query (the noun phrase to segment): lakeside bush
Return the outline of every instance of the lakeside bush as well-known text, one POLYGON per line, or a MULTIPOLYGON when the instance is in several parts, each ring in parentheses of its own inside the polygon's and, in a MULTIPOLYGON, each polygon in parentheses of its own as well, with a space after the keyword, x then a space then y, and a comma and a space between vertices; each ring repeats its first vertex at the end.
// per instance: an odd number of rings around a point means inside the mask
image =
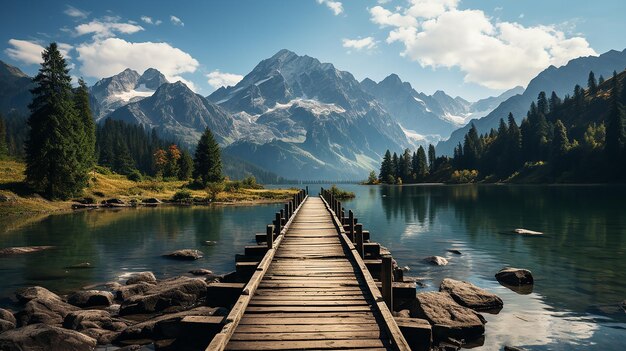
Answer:
POLYGON ((127 179, 136 182, 141 182, 143 178, 142 174, 137 170, 133 170, 127 175, 127 179))
POLYGON ((475 182, 478 177, 478 171, 476 170, 470 170, 464 169, 462 170, 455 170, 452 175, 450 179, 450 183, 455 184, 460 184, 471 183, 475 182))
POLYGON ((354 192, 350 192, 339 188, 337 186, 333 184, 329 190, 330 192, 336 199, 341 200, 350 199, 355 198, 355 194, 354 192))
POLYGON ((182 190, 177 191, 172 198, 173 201, 178 202, 191 202, 192 198, 192 195, 190 191, 186 189, 182 189, 182 190))

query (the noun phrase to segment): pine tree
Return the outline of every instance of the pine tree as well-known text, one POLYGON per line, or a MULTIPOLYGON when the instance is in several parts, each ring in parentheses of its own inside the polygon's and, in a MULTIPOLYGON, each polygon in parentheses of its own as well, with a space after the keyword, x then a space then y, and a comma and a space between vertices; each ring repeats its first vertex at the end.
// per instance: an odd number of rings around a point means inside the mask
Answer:
POLYGON ((588 89, 590 94, 595 95, 596 91, 597 93, 597 88, 598 84, 595 78, 593 71, 590 71, 588 78, 588 89))
POLYGON ((193 171, 193 160, 190 153, 186 150, 184 150, 178 162, 179 162, 178 169, 179 169, 178 178, 180 180, 187 180, 191 178, 193 171))
POLYGON ((477 129, 473 123, 472 123, 471 127, 465 137, 463 148, 463 159, 464 167, 470 169, 476 169, 478 166, 478 162, 482 154, 483 149, 482 146, 481 139, 478 135, 477 129))
POLYGON ((541 91, 538 96, 537 103, 537 112, 540 114, 546 115, 549 111, 548 112, 549 105, 548 101, 546 97, 546 93, 542 91, 541 91))
POLYGON ((512 173, 521 166, 522 158, 522 138, 521 131, 516 122, 512 113, 509 113, 508 118, 508 123, 507 144, 506 149, 508 153, 506 160, 507 166, 507 173, 512 173))
POLYGON ((618 81, 616 72, 615 71, 611 80, 612 87, 610 101, 609 114, 607 118, 605 151, 610 165, 615 165, 619 163, 619 157, 626 141, 626 137, 624 133, 624 124, 619 101, 620 85, 618 81))
POLYGON ((392 162, 393 170, 392 174, 395 182, 399 176, 399 160, 398 155, 394 152, 392 156, 392 162))
POLYGON ((8 155, 7 135, 6 124, 4 117, 0 114, 0 159, 5 159, 8 155))
POLYGON ((222 181, 222 168, 220 148, 213 135, 210 129, 206 128, 197 145, 194 157, 194 163, 193 178, 200 182, 204 187, 209 183, 222 181))
POLYGON ((114 147, 113 170, 117 173, 125 175, 129 175, 131 173, 136 170, 135 163, 126 144, 119 141, 114 147))
POLYGON ((598 80, 598 85, 602 85, 605 81, 605 79, 601 74, 598 80))
POLYGON ((435 168, 436 152, 435 147, 431 144, 429 144, 428 151, 428 157, 429 171, 430 173, 434 172, 435 168))
POLYGON ((426 155, 424 148, 420 145, 418 149, 416 154, 417 162, 416 168, 414 171, 416 175, 416 179, 419 181, 424 181, 426 177, 428 174, 428 167, 426 155))
POLYGON ((82 122, 81 124, 83 128, 80 152, 81 150, 81 159, 87 169, 91 169, 95 166, 96 160, 96 155, 95 151, 96 145, 96 128, 89 101, 89 95, 88 88, 84 80, 81 77, 78 82, 79 86, 76 90, 74 96, 74 104, 79 117, 82 122))
POLYGON ((373 169, 369 174, 368 177, 366 184, 371 184, 369 185, 377 184, 378 180, 376 173, 373 169))
POLYGON ((552 159, 555 160, 565 155, 569 151, 570 145, 569 139, 567 135, 567 130, 561 120, 557 120, 554 126, 554 136, 552 144, 552 159))
POLYGON ((59 51, 56 43, 51 43, 42 53, 43 62, 38 74, 34 79, 35 88, 31 90, 34 99, 29 106, 31 113, 28 121, 30 132, 26 147, 26 182, 36 191, 41 192, 52 198, 67 198, 79 194, 86 185, 88 177, 88 167, 83 158, 82 146, 85 139, 83 123, 74 106, 71 82, 66 62, 59 51))
POLYGON ((388 183, 389 179, 393 179, 394 175, 392 174, 394 173, 393 169, 392 158, 391 154, 389 150, 386 150, 386 152, 383 158, 381 165, 379 176, 379 181, 383 183, 388 183))
POLYGON ((411 155, 410 151, 407 147, 404 152, 402 156, 402 162, 400 166, 401 170, 400 176, 402 179, 404 183, 408 183, 413 180, 412 179, 412 174, 411 155))
POLYGON ((550 112, 552 113, 556 111, 556 110, 562 103, 561 99, 558 96, 554 91, 552 91, 551 96, 549 100, 549 104, 550 112))

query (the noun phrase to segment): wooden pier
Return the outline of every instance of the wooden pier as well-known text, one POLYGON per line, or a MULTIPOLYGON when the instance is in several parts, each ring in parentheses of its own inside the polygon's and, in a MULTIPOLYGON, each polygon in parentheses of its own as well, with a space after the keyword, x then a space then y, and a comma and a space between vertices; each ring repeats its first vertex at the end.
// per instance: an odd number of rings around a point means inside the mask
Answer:
MULTIPOLYGON (((212 340, 206 350, 225 350, 350 349, 379 349, 412 350, 397 324, 407 326, 407 320, 397 323, 392 314, 394 289, 391 255, 381 255, 379 244, 371 244, 351 212, 347 218, 339 202, 323 189, 320 197, 310 197, 303 190, 278 213, 272 225, 268 225, 265 235, 265 245, 246 247, 246 256, 239 257, 236 270, 247 282, 242 286, 241 294, 224 320, 222 329, 212 340), (373 278, 368 266, 376 268, 377 281, 373 278)), ((224 284, 221 288, 232 289, 233 285, 224 284)), ((257 241, 262 241, 263 235, 257 235, 257 241)), ((404 287, 397 285, 398 293, 404 287)))

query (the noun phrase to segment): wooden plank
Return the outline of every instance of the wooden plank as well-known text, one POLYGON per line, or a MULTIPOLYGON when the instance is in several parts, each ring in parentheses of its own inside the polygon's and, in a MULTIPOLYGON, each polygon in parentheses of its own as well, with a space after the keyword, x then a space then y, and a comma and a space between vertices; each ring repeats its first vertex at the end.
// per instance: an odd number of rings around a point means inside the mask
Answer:
POLYGON ((388 346, 381 339, 359 339, 357 340, 317 340, 295 341, 233 341, 228 343, 228 349, 237 350, 273 350, 316 349, 358 348, 370 347, 373 348, 384 347, 388 346))
POLYGON ((372 311, 372 306, 273 306, 261 307, 251 306, 246 309, 246 313, 259 313, 282 312, 304 312, 308 311, 313 312, 324 312, 322 311, 331 312, 345 312, 350 311, 363 312, 372 311))
POLYGON ((254 298, 249 304, 249 306, 279 306, 283 307, 288 306, 368 306, 371 304, 364 299, 358 300, 343 300, 339 301, 325 300, 309 300, 305 301, 291 300, 264 300, 254 298))
MULTIPOLYGON (((308 318, 304 317, 296 318, 292 321, 290 320, 288 324, 291 325, 312 325, 335 324, 369 324, 376 323, 376 319, 372 316, 369 317, 365 316, 357 316, 353 317, 330 317, 326 318, 322 317, 318 317, 308 318)), ((263 317, 262 314, 260 318, 251 317, 247 313, 241 320, 239 324, 242 325, 285 325, 286 322, 285 318, 277 318, 263 317)))
POLYGON ((249 333, 287 333, 310 332, 332 332, 358 329, 365 330, 379 330, 379 326, 375 321, 370 323, 362 323, 350 324, 346 323, 336 324, 321 324, 299 325, 273 325, 275 324, 269 325, 264 324, 256 325, 247 325, 241 323, 236 332, 249 333))
POLYGON ((235 332, 231 340, 241 341, 248 340, 248 341, 255 340, 271 341, 272 340, 280 341, 285 340, 329 340, 352 339, 378 339, 386 337, 386 336, 383 332, 374 330, 366 330, 364 331, 360 330, 344 331, 310 332, 303 332, 297 333, 293 332, 271 333, 257 333, 235 332))

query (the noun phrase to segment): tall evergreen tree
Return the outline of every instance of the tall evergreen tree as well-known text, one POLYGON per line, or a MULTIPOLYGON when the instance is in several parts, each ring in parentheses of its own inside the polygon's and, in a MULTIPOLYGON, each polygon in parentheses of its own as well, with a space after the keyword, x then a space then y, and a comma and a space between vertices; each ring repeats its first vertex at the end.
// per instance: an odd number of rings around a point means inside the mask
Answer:
POLYGON ((597 88, 598 84, 597 82, 594 74, 593 71, 590 71, 588 78, 588 87, 589 93, 593 95, 597 92, 597 88))
POLYGON ((423 146, 420 145, 416 153, 417 163, 416 167, 417 167, 414 171, 416 175, 416 179, 419 181, 424 181, 428 173, 428 167, 426 153, 423 147, 423 146))
POLYGON ((6 123, 4 118, 1 114, 0 117, 0 159, 2 159, 8 156, 7 134, 6 123))
POLYGON ((562 102, 561 100, 556 93, 557 92, 552 91, 551 96, 549 100, 549 108, 551 113, 556 111, 556 109, 560 106, 562 102))
POLYGON ((620 87, 616 72, 614 72, 611 82, 612 86, 611 90, 609 114, 608 113, 606 128, 606 139, 605 150, 609 164, 615 165, 619 163, 619 157, 626 141, 626 137, 624 133, 624 123, 619 101, 620 87))
POLYGON ((222 168, 220 148, 213 135, 210 129, 206 128, 197 145, 194 157, 194 163, 193 178, 195 179, 205 186, 209 183, 214 182, 218 182, 222 180, 222 168))
POLYGON ((384 156, 382 161, 380 170, 379 177, 380 182, 385 183, 389 183, 390 178, 392 181, 391 183, 395 182, 394 176, 394 172, 393 167, 392 158, 391 154, 389 150, 386 150, 386 152, 384 156))
POLYGON ((601 74, 598 80, 598 85, 602 85, 605 81, 605 79, 601 74))
POLYGON ((507 173, 512 173, 521 166, 522 156, 522 138, 521 131, 516 122, 512 113, 509 113, 508 118, 508 122, 507 143, 506 150, 508 151, 508 155, 506 160, 507 166, 507 173))
POLYGON ((428 151, 428 157, 429 171, 430 173, 434 172, 435 168, 436 152, 435 147, 431 144, 429 144, 428 151))
POLYGON ((570 144, 565 125, 560 121, 562 120, 557 120, 554 126, 554 137, 552 143, 552 159, 555 160, 559 158, 564 156, 568 151, 570 147, 570 144))
POLYGON ((413 180, 412 177, 411 153, 409 149, 407 148, 404 152, 401 159, 402 161, 400 166, 401 170, 400 176, 405 184, 413 180))
POLYGON ((60 52, 56 43, 51 43, 42 53, 43 60, 38 75, 34 78, 35 88, 31 90, 34 99, 29 106, 31 113, 28 122, 30 129, 29 139, 26 144, 26 182, 36 191, 41 192, 52 198, 67 198, 79 194, 86 185, 88 177, 88 166, 84 161, 81 148, 84 140, 84 131, 83 122, 77 113, 74 104, 70 77, 66 62, 60 52))
POLYGON ((463 148, 463 158, 464 167, 470 169, 476 169, 478 166, 478 162, 482 155, 483 147, 481 139, 478 134, 477 130, 474 124, 472 123, 471 127, 465 137, 463 148))
POLYGON ((96 155, 95 151, 96 145, 96 128, 89 101, 89 95, 88 88, 84 80, 81 77, 78 81, 79 85, 74 94, 74 104, 83 128, 81 144, 80 148, 82 161, 87 169, 92 169, 96 162, 96 155))
POLYGON ((392 160, 393 172, 392 174, 395 182, 399 176, 399 158, 395 151, 392 156, 392 160))
POLYGON ((184 150, 179 160, 179 165, 178 170, 179 168, 178 179, 181 180, 187 180, 191 178, 193 171, 193 160, 190 153, 186 150, 184 150))

